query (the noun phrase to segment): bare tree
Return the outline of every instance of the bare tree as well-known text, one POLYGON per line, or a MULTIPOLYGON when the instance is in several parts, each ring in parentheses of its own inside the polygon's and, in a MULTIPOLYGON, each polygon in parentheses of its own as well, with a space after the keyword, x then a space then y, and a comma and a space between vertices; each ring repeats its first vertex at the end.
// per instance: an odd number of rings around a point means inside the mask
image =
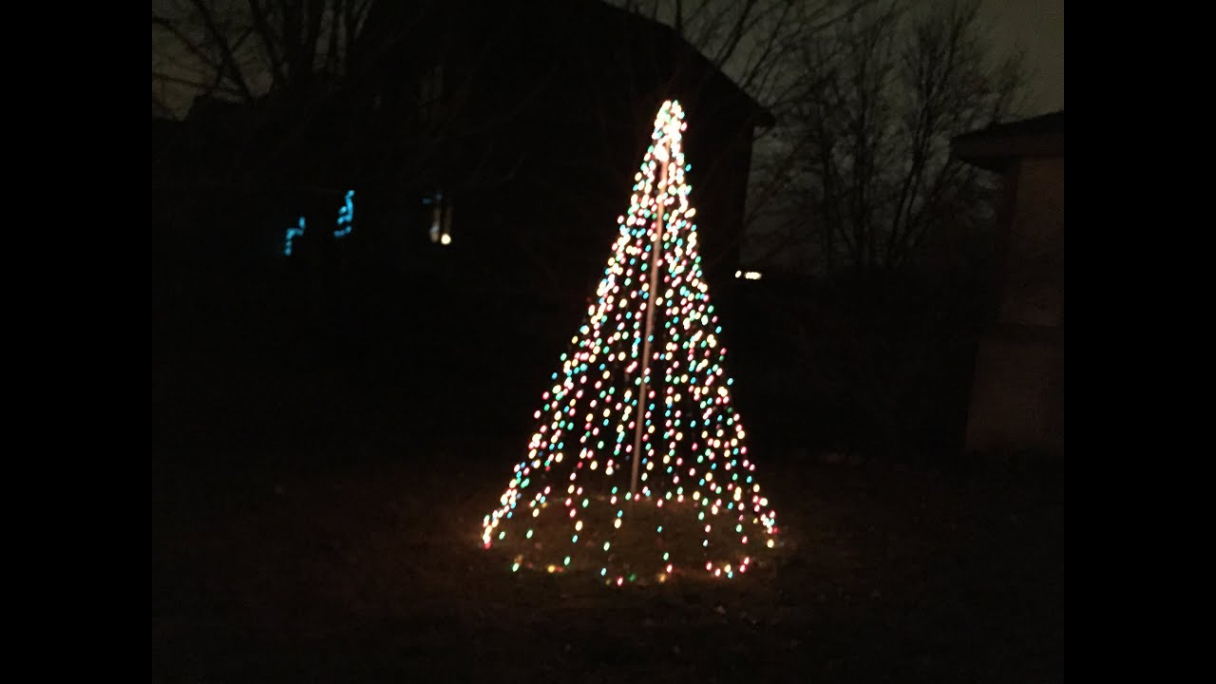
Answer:
POLYGON ((790 270, 843 277, 769 286, 747 301, 773 323, 765 329, 789 346, 790 357, 781 374, 798 378, 796 396, 812 395, 811 404, 833 407, 857 422, 837 437, 828 436, 837 426, 823 425, 819 437, 891 454, 937 449, 931 444, 956 433, 959 397, 965 397, 971 334, 984 302, 982 268, 924 270, 908 269, 926 255, 931 235, 953 229, 974 237, 990 214, 989 198, 994 178, 949 158, 950 138, 1018 114, 1023 75, 1021 56, 995 60, 975 1, 925 3, 885 0, 870 3, 819 32, 799 48, 799 83, 776 141, 773 163, 791 159, 789 183, 772 188, 774 211, 766 218, 772 227, 767 244, 753 246, 755 264, 771 268, 781 259, 790 270))
MULTIPOLYGON (((283 154, 295 155, 287 165, 300 176, 315 172, 304 184, 325 185, 324 174, 336 158, 351 162, 337 172, 350 184, 361 174, 403 187, 436 181, 459 155, 465 183, 494 182, 503 172, 486 168, 487 149, 456 149, 471 136, 512 115, 511 107, 495 112, 473 111, 468 103, 470 81, 491 57, 488 43, 479 52, 457 44, 456 25, 463 19, 439 0, 388 1, 364 0, 159 0, 153 4, 153 115, 182 114, 184 98, 198 103, 233 102, 247 106, 240 116, 249 125, 248 144, 231 146, 238 150, 260 144, 259 160, 236 159, 231 166, 245 175, 262 173, 258 166, 283 154), (325 154, 298 154, 312 144, 311 139, 324 139, 325 154), (373 130, 350 123, 379 121, 387 124, 373 130)), ((514 106, 525 104, 535 93, 521 88, 514 106)), ((536 89, 545 81, 543 72, 534 78, 536 89)))
POLYGON ((319 76, 341 77, 350 67, 350 57, 359 40, 372 0, 157 0, 152 7, 153 81, 176 84, 208 97, 216 95, 247 102, 267 93, 306 86, 319 76))
POLYGON ((994 62, 975 0, 911 7, 897 1, 875 3, 829 27, 802 47, 803 85, 794 108, 793 135, 786 148, 796 158, 797 191, 781 238, 772 251, 789 249, 791 237, 801 238, 810 248, 816 266, 831 271, 845 266, 861 276, 898 269, 913 260, 928 233, 948 222, 969 226, 983 209, 984 178, 975 169, 950 158, 949 141, 954 136, 1004 119, 1016 112, 1024 80, 1021 54, 994 62))
MULTIPOLYGON (((786 218, 787 198, 795 192, 800 148, 790 142, 795 132, 789 124, 796 116, 796 108, 806 90, 806 80, 799 57, 801 48, 879 1, 873 0, 625 0, 609 0, 625 9, 667 25, 752 98, 775 117, 777 126, 756 128, 742 232, 735 239, 736 244, 753 240, 753 235, 777 218, 786 218)), ((720 171, 713 162, 699 167, 698 177, 704 178, 720 171)))
POLYGON ((856 13, 875 0, 668 0, 664 1, 620 0, 625 9, 672 27, 677 35, 701 52, 712 64, 730 77, 737 85, 765 107, 780 108, 789 102, 799 81, 796 71, 789 68, 791 53, 808 40, 856 13))

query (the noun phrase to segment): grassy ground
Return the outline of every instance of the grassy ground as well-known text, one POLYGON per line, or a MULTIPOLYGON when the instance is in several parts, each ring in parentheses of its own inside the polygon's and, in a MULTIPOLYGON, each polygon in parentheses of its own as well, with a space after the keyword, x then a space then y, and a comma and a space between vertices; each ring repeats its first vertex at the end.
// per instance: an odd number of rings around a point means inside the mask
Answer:
POLYGON ((152 523, 152 680, 209 682, 516 681, 627 682, 1057 682, 1063 680, 1064 550, 1062 486, 1004 473, 963 476, 877 466, 823 465, 769 439, 778 427, 807 421, 786 404, 759 406, 760 394, 745 397, 758 480, 778 513, 784 546, 775 565, 727 582, 688 582, 614 588, 581 576, 510 572, 511 559, 480 547, 481 518, 496 505, 525 444, 536 386, 557 353, 539 313, 531 323, 507 306, 469 313, 468 305, 423 308, 355 314, 331 337, 269 317, 259 306, 240 307, 246 288, 231 286, 243 295, 208 308, 171 287, 159 288, 153 380, 152 523), (486 329, 511 331, 509 347, 483 334, 486 329))
POLYGON ((517 436, 425 429, 406 397, 356 391, 349 383, 323 374, 286 381, 191 358, 163 363, 154 379, 154 410, 159 431, 153 449, 152 660, 155 681, 512 681, 825 682, 913 681, 1054 682, 1063 680, 1063 494, 1061 488, 1006 475, 954 476, 881 467, 825 466, 754 449, 759 477, 779 512, 786 547, 778 565, 730 582, 611 588, 579 576, 511 573, 509 559, 479 546, 480 520, 497 502, 522 443, 517 436))

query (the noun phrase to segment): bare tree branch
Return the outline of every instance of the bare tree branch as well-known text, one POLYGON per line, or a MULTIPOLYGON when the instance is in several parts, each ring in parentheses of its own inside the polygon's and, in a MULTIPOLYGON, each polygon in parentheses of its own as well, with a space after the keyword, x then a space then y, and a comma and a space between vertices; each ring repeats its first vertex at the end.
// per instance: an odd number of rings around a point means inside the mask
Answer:
POLYGON ((861 275, 900 268, 912 261, 926 235, 946 223, 972 222, 975 211, 963 199, 974 196, 978 173, 949 158, 949 138, 1006 115, 1018 98, 1023 75, 1017 55, 992 67, 975 0, 910 11, 901 2, 871 3, 804 47, 807 87, 800 92, 801 102, 792 108, 806 153, 801 165, 806 197, 803 233, 816 236, 825 267, 832 268, 838 252, 849 267, 861 275))
POLYGON ((222 55, 222 59, 216 71, 231 79, 244 98, 251 102, 254 98, 253 92, 240 70, 228 33, 220 28, 214 13, 204 0, 191 0, 209 34, 209 38, 222 55))

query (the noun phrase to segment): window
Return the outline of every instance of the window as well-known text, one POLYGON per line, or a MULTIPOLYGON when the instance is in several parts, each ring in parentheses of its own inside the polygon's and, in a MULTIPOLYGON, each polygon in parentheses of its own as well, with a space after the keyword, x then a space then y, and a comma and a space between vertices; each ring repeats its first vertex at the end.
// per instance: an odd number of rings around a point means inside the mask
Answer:
POLYGON ((423 75, 419 83, 419 118, 424 121, 431 121, 436 120, 440 102, 443 96, 443 67, 440 63, 423 75))
POLYGON ((446 246, 450 245, 452 241, 451 229, 453 208, 450 198, 446 199, 442 191, 437 191, 430 197, 424 199, 423 204, 431 207, 431 223, 429 231, 430 242, 446 246))

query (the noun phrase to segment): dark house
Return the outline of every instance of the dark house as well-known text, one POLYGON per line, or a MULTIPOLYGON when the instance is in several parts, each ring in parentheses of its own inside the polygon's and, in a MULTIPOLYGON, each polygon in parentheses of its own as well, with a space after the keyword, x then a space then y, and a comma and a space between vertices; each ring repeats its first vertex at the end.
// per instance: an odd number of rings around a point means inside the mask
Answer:
POLYGON ((1032 454, 1063 456, 1064 444, 1064 115, 1063 111, 1026 120, 992 127, 955 138, 952 145, 955 157, 1003 175, 1004 196, 999 219, 998 298, 977 353, 965 444, 970 452, 997 455, 1032 454))
POLYGON ((434 246, 465 266, 464 273, 494 269, 496 286, 590 293, 614 236, 615 217, 626 210, 634 173, 645 151, 655 114, 664 99, 681 99, 689 118, 686 147, 707 261, 733 273, 737 254, 755 126, 772 124, 770 116, 669 28, 594 0, 542 0, 523 4, 461 0, 422 15, 399 3, 380 3, 367 23, 378 31, 366 37, 367 56, 360 67, 376 118, 387 130, 411 120, 411 126, 397 128, 404 144, 420 151, 412 160, 394 158, 393 146, 384 147, 369 185, 395 202, 385 208, 388 232, 401 235, 406 253, 417 243, 434 246), (432 138, 410 134, 430 129, 439 132, 432 138), (429 201, 420 217, 415 210, 422 201, 429 201))
MULTIPOLYGON (((353 230, 342 241, 354 260, 366 266, 439 279, 442 285, 554 296, 580 305, 600 276, 615 232, 615 218, 627 210, 633 177, 647 146, 655 113, 665 99, 680 99, 688 115, 685 143, 707 270, 712 283, 729 287, 736 269, 754 131, 774 123, 769 114, 669 28, 594 0, 533 0, 521 3, 454 0, 442 3, 377 2, 370 11, 362 37, 350 56, 350 75, 340 83, 315 84, 313 93, 277 93, 256 107, 200 107, 187 123, 220 134, 221 145, 206 144, 194 152, 258 168, 249 201, 255 203, 259 188, 275 187, 242 228, 254 253, 281 254, 285 233, 306 210, 336 219, 345 191, 355 189, 353 230)), ((231 168, 219 174, 226 178, 245 177, 231 168)))

